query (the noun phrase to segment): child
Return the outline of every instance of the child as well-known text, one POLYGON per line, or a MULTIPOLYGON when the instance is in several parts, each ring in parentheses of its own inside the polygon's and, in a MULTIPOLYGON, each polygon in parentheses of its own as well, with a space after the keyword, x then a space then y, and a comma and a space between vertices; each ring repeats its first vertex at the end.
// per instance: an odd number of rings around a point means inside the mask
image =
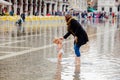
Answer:
POLYGON ((61 61, 62 60, 62 56, 64 52, 63 51, 62 46, 63 48, 62 41, 62 40, 58 38, 56 38, 53 40, 53 44, 54 42, 57 46, 58 54, 57 58, 58 56, 58 61, 61 61))

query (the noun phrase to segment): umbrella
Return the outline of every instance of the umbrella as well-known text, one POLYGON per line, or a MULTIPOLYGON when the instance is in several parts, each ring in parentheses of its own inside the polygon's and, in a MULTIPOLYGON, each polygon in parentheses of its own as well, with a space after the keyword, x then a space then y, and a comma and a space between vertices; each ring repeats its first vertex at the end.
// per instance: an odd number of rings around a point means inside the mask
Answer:
POLYGON ((88 12, 96 12, 98 10, 93 9, 95 8, 90 7, 86 10, 88 10, 88 12))
POLYGON ((0 0, 0 5, 12 5, 12 3, 2 0, 0 0))

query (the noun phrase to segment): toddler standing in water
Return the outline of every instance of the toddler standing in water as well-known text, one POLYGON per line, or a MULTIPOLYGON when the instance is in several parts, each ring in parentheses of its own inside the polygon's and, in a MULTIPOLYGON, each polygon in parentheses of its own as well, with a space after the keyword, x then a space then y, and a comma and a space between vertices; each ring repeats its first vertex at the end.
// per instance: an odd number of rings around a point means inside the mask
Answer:
POLYGON ((62 48, 63 47, 62 42, 62 40, 58 38, 56 38, 53 40, 53 44, 54 42, 57 46, 58 56, 57 54, 58 60, 59 61, 63 60, 62 59, 62 56, 64 52, 62 48))

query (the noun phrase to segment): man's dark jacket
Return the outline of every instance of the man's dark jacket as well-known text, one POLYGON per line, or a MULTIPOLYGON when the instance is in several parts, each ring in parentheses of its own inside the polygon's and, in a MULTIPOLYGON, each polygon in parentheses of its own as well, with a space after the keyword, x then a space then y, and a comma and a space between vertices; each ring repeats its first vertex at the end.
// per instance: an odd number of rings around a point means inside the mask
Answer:
POLYGON ((81 46, 82 45, 86 43, 87 41, 88 43, 88 35, 87 34, 78 21, 74 19, 71 19, 71 20, 68 26, 68 32, 63 36, 65 40, 68 36, 70 36, 71 33, 74 37, 76 36, 78 38, 76 43, 81 46))

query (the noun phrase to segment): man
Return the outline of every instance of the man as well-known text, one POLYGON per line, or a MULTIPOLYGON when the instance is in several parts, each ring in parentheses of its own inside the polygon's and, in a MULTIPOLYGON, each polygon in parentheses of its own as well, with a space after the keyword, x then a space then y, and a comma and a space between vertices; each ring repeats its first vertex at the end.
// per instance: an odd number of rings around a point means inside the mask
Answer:
POLYGON ((81 55, 79 50, 81 46, 87 43, 88 42, 88 38, 87 34, 80 24, 79 23, 78 21, 73 18, 72 17, 71 15, 67 14, 66 16, 65 14, 65 19, 67 23, 67 30, 68 32, 64 35, 62 39, 66 39, 69 35, 70 36, 71 33, 74 37, 74 49, 76 57, 75 58, 76 64, 80 64, 80 57, 81 55))

